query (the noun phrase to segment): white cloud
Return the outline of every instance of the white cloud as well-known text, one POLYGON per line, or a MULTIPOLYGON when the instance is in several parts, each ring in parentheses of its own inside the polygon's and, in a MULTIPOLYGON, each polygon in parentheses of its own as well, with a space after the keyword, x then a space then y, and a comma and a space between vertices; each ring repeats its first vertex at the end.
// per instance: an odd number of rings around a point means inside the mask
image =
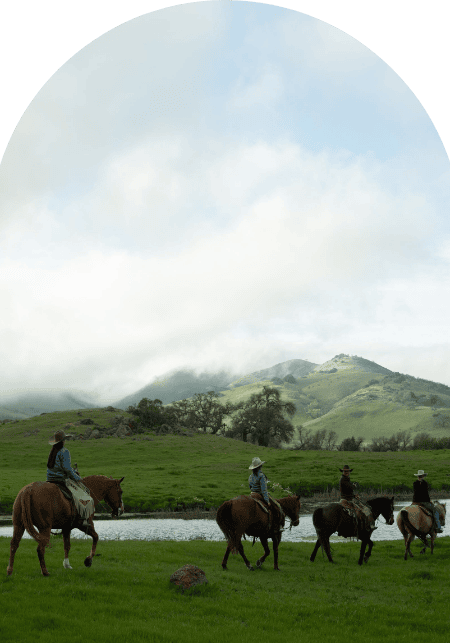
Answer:
POLYGON ((243 76, 239 77, 235 86, 232 90, 227 105, 229 110, 247 110, 257 108, 273 109, 283 96, 284 92, 284 83, 281 71, 275 65, 267 63, 259 72, 256 78, 249 79, 243 76))

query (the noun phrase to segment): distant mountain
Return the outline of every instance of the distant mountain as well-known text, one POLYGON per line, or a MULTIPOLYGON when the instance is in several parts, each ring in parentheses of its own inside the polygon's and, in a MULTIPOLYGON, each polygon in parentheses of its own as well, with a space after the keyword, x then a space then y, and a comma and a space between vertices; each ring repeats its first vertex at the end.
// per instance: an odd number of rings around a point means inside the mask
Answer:
POLYGON ((160 378, 152 383, 129 395, 113 403, 113 406, 124 410, 129 406, 138 403, 141 399, 145 397, 149 399, 160 399, 165 405, 174 401, 192 397, 197 393, 206 393, 210 391, 214 391, 218 392, 226 389, 230 382, 236 375, 223 371, 216 373, 205 373, 197 374, 192 370, 180 370, 169 374, 160 378))
POLYGON ((5 392, 0 394, 0 419, 23 419, 27 417, 35 416, 45 412, 50 412, 93 408, 99 405, 96 397, 87 393, 75 391, 68 391, 56 389, 26 389, 16 392, 5 392))
POLYGON ((339 354, 330 360, 319 366, 317 366, 313 369, 315 372, 330 373, 345 370, 354 372, 358 371, 366 373, 381 374, 387 375, 393 372, 392 371, 362 357, 339 354))
POLYGON ((254 383, 260 381, 270 380, 275 377, 281 379, 291 374, 295 379, 306 375, 320 367, 306 360, 294 359, 280 363, 268 368, 257 371, 239 378, 230 383, 229 388, 238 387, 254 383))

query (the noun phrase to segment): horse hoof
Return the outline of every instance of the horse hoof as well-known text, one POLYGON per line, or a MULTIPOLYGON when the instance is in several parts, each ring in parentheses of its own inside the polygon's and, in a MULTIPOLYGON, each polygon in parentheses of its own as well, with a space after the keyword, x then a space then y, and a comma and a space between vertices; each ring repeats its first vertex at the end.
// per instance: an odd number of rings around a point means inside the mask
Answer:
POLYGON ((222 566, 222 570, 224 571, 228 571, 228 570, 227 566, 222 566))
POLYGON ((49 572, 47 570, 43 571, 42 569, 42 575, 45 576, 50 576, 49 572))
POLYGON ((252 566, 248 566, 248 570, 250 571, 254 571, 254 567, 252 566))
POLYGON ((89 557, 87 557, 84 561, 84 565, 87 567, 91 567, 92 563, 92 559, 89 557))
POLYGON ((13 572, 12 568, 11 571, 8 567, 7 570, 7 576, 11 576, 12 574, 12 570, 13 572))

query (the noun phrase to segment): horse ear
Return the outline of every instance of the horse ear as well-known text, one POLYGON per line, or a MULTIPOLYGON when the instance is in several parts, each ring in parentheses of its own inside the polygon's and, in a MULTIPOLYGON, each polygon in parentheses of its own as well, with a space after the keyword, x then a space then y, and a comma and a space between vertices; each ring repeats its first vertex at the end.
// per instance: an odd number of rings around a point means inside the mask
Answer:
POLYGON ((123 477, 119 480, 119 484, 123 481, 124 477, 123 477))

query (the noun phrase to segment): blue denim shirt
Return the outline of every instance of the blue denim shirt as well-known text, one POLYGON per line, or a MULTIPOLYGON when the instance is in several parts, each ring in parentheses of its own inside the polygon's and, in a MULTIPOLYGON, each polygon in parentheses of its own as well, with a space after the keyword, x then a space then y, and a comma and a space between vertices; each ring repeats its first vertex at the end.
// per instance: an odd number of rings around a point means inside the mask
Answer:
POLYGON ((249 486, 252 492, 257 492, 262 494, 267 504, 270 501, 267 486, 267 481, 265 475, 260 469, 256 475, 252 472, 249 477, 249 486))
POLYGON ((56 481, 63 480, 66 478, 70 478, 76 481, 83 479, 72 469, 71 464, 70 452, 64 447, 57 453, 54 467, 51 469, 47 467, 47 481, 51 481, 56 480, 56 481))

